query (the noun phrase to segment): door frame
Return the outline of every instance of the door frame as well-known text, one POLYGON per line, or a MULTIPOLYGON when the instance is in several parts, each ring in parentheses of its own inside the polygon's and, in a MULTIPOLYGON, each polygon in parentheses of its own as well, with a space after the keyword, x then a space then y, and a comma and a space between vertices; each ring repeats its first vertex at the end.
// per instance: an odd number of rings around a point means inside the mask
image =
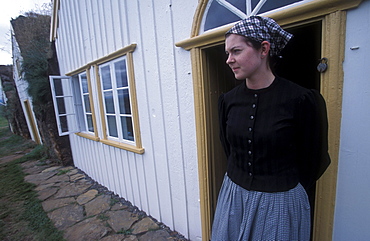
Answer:
POLYGON ((23 103, 24 103, 25 111, 27 118, 29 121, 29 127, 31 134, 31 135, 36 143, 37 144, 41 144, 41 141, 37 126, 35 119, 33 115, 33 114, 31 106, 29 99, 25 99, 23 103))
MULTIPOLYGON (((342 102, 343 70, 345 34, 346 10, 358 6, 363 0, 348 1, 344 0, 315 0, 310 2, 282 10, 266 16, 273 18, 283 27, 304 22, 321 19, 322 23, 322 56, 328 59, 328 70, 321 74, 321 93, 326 101, 329 125, 329 152, 332 162, 328 169, 317 183, 316 191, 315 216, 313 226, 313 240, 332 240, 338 166, 342 102)), ((206 116, 207 110, 206 89, 207 74, 204 49, 214 45, 221 44, 224 40, 224 34, 230 28, 232 24, 198 35, 201 22, 208 0, 199 0, 198 7, 194 17, 191 38, 178 42, 175 46, 190 50, 193 76, 193 82, 198 163, 200 201, 200 210, 202 226, 202 240, 210 240, 211 223, 209 171, 210 161, 210 150, 208 145, 209 141, 208 125, 206 116)))

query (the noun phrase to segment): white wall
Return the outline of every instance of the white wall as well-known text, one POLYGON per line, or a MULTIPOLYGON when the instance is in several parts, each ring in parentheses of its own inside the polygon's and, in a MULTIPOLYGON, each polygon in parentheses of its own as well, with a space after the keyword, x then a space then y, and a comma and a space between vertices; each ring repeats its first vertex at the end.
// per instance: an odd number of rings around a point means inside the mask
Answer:
POLYGON ((13 33, 11 38, 12 44, 13 67, 13 78, 15 83, 22 108, 30 135, 32 140, 35 141, 40 140, 38 141, 42 142, 40 135, 38 131, 38 127, 35 115, 33 111, 33 106, 32 99, 28 93, 28 82, 20 74, 22 73, 21 69, 18 69, 17 60, 20 64, 23 60, 18 43, 17 42, 13 33), (31 114, 32 121, 27 113, 27 108, 25 103, 28 99, 32 113, 31 114), (36 129, 36 133, 32 131, 32 123, 34 123, 36 129))
MULTIPOLYGON (((198 171, 195 131, 194 103, 190 53, 180 48, 175 47, 175 42, 189 38, 194 14, 199 1, 147 0, 134 1, 108 0, 104 1, 82 0, 61 0, 56 45, 61 73, 63 75, 133 43, 138 44, 133 54, 141 136, 145 153, 141 155, 119 149, 74 135, 70 135, 72 150, 75 164, 94 179, 175 230, 193 240, 200 240, 201 234, 198 171)), ((93 95, 97 114, 97 96, 93 95)), ((96 89, 94 77, 92 87, 96 89)), ((98 127, 101 119, 97 115, 98 127)))
POLYGON ((370 64, 369 66, 370 47, 369 43, 370 37, 370 0, 365 0, 358 9, 349 10, 347 16, 344 70, 343 105, 340 150, 336 204, 334 226, 333 240, 337 241, 360 240, 370 240, 370 64), (352 50, 349 48, 359 46, 358 50, 352 50))

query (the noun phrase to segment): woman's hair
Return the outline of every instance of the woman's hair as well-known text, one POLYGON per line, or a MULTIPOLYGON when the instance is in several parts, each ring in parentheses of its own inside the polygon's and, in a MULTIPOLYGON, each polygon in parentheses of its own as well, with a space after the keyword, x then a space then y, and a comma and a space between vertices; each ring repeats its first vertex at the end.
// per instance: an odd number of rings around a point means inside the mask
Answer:
MULTIPOLYGON (((252 38, 243 35, 239 35, 242 36, 246 44, 247 44, 256 50, 262 49, 260 48, 262 47, 261 42, 260 42, 252 38)), ((269 67, 273 74, 275 74, 275 69, 277 62, 277 61, 279 58, 279 57, 275 55, 271 56, 269 53, 267 61, 269 66, 269 67)), ((226 38, 233 33, 228 33, 225 36, 226 38)))

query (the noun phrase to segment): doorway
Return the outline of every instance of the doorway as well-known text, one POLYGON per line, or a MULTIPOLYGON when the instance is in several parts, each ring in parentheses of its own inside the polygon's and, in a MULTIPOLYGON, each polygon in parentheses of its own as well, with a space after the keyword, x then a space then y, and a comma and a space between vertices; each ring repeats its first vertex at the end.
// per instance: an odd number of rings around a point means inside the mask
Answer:
MULTIPOLYGON (((212 225, 218 195, 226 169, 227 162, 226 157, 219 140, 218 119, 218 98, 220 94, 229 91, 238 84, 242 84, 245 82, 236 80, 232 72, 226 64, 226 57, 223 42, 203 49, 204 59, 204 93, 206 121, 206 147, 208 154, 208 172, 209 203, 210 215, 209 219, 212 225)), ((316 68, 321 57, 322 21, 316 21, 286 28, 294 37, 288 44, 281 54, 282 58, 278 60, 276 74, 305 87, 320 90, 320 74, 316 68)), ((308 191, 312 214, 311 217, 313 221, 315 197, 315 188, 308 191)))

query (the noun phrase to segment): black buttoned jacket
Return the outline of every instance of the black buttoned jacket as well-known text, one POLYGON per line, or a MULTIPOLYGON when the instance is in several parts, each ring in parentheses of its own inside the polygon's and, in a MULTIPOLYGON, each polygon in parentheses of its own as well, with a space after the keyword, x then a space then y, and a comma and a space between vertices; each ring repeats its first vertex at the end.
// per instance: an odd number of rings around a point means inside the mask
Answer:
POLYGON ((226 154, 228 163, 227 174, 233 182, 248 190, 272 192, 286 191, 296 186, 299 182, 307 189, 321 176, 330 163, 330 158, 328 154, 328 126, 325 102, 321 95, 317 91, 307 89, 285 79, 277 77, 269 87, 257 90, 248 89, 244 82, 227 93, 221 95, 219 99, 219 110, 220 138, 226 154))

